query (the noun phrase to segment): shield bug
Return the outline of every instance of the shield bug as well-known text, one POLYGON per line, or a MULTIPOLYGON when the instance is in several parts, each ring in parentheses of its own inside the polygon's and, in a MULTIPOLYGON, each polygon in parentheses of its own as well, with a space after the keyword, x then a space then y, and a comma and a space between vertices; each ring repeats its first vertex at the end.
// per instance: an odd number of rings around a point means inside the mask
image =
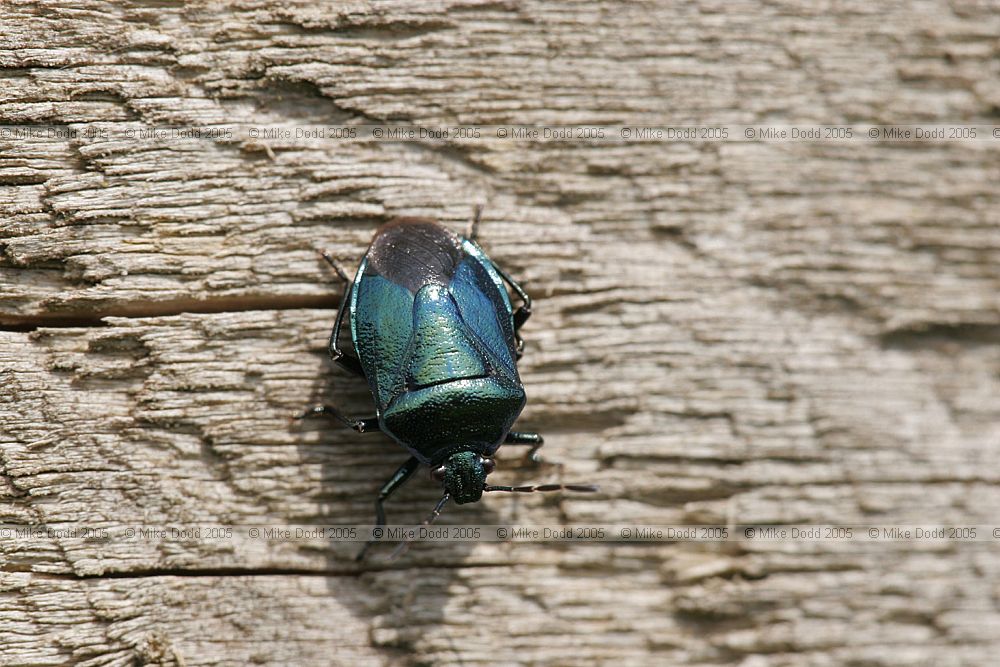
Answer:
MULTIPOLYGON (((539 434, 511 430, 527 399, 515 365, 524 347, 519 331, 532 312, 529 295, 484 253, 475 239, 481 212, 478 206, 470 233, 465 238, 426 218, 397 218, 378 228, 352 282, 328 255, 323 255, 347 284, 328 344, 332 360, 367 380, 375 403, 375 417, 352 419, 331 405, 319 405, 298 417, 319 414, 329 415, 360 432, 383 431, 411 454, 382 487, 375 501, 376 527, 386 524, 384 502, 423 465, 429 466, 432 478, 443 486, 444 494, 424 523, 432 523, 450 499, 460 504, 478 501, 484 492, 597 491, 590 485, 495 486, 487 484, 487 477, 495 468, 494 456, 501 444, 528 445, 531 459, 544 442, 539 434), (347 321, 356 357, 342 349, 342 328, 347 321), (521 302, 515 311, 507 285, 521 302)), ((370 540, 358 555, 360 561, 372 544, 370 540)), ((406 548, 403 542, 392 557, 406 548)))

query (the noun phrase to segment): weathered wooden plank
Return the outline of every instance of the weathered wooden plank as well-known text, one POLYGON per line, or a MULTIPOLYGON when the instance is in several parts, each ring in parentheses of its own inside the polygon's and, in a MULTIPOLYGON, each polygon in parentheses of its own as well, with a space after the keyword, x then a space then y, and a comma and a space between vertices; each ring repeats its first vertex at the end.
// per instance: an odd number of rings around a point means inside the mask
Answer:
MULTIPOLYGON (((885 523, 988 524, 998 503, 1000 335, 1000 165, 996 143, 635 143, 482 141, 450 144, 121 138, 122 131, 159 125, 417 123, 615 124, 994 122, 1000 94, 993 66, 1000 20, 995 2, 843 3, 832 9, 801 3, 502 3, 490 2, 346 3, 334 10, 309 3, 209 3, 187 8, 49 2, 7 6, 0 30, 0 121, 106 131, 93 137, 0 138, 0 325, 0 476, 0 523, 121 529, 130 525, 367 523, 375 489, 403 457, 382 435, 363 437, 325 422, 291 423, 290 414, 323 396, 360 415, 370 406, 363 382, 329 368, 324 349, 340 288, 314 250, 325 247, 351 265, 377 225, 396 214, 430 215, 460 229, 476 202, 487 203, 482 243, 536 295, 522 372, 530 398, 523 425, 545 433, 547 466, 536 471, 502 455, 500 480, 597 481, 596 496, 498 497, 448 511, 445 523, 885 523)), ((997 651, 996 559, 989 544, 786 542, 638 544, 420 544, 398 565, 353 563, 354 544, 323 546, 292 540, 93 540, 34 536, 0 540, 0 664, 491 664, 501 659, 528 664, 981 664, 997 651)), ((392 501, 392 520, 419 521, 438 494, 421 478, 392 501)))

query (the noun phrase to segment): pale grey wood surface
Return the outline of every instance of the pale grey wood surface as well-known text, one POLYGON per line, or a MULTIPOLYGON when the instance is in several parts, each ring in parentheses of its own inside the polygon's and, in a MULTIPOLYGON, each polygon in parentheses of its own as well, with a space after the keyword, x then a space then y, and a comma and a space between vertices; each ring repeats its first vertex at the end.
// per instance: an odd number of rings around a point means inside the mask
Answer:
MULTIPOLYGON (((27 140, 0 139, 0 522, 108 528, 134 525, 367 523, 375 490, 403 458, 394 444, 319 421, 293 425, 288 416, 306 404, 327 398, 360 415, 371 405, 363 382, 329 367, 324 348, 341 290, 315 249, 355 263, 377 225, 396 214, 429 215, 461 230, 475 202, 487 204, 481 243, 537 297, 521 371, 530 398, 521 425, 545 433, 547 467, 535 471, 502 454, 502 482, 593 481, 602 486, 595 496, 499 497, 448 511, 448 523, 578 524, 777 523, 986 524, 997 519, 1000 442, 1000 162, 996 143, 561 143, 485 141, 463 144, 366 142, 27 140)), ((947 665, 985 664, 1000 649, 997 547, 911 542, 419 545, 397 565, 352 563, 354 546, 259 540, 111 541, 39 536, 0 541, 0 665, 406 664, 947 665)), ((780 3, 567 3, 491 2, 202 4, 183 7, 46 2, 6 5, 0 29, 0 121, 117 130, 166 124, 363 122, 577 124, 996 122, 1000 101, 997 62, 1000 15, 994 2, 780 3)), ((390 506, 397 521, 420 520, 438 494, 422 474, 390 506)))

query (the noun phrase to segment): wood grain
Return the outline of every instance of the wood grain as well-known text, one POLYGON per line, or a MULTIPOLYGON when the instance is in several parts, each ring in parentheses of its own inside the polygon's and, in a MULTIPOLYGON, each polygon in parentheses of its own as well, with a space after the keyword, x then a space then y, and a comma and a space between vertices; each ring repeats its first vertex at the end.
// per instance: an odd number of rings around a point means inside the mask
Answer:
MULTIPOLYGON (((996 142, 852 143, 371 142, 310 143, 202 139, 120 140, 123 130, 172 125, 413 122, 423 124, 994 123, 1000 106, 997 62, 1000 9, 994 2, 777 3, 559 3, 501 2, 200 3, 186 7, 46 1, 6 6, 0 32, 0 124, 77 129, 77 138, 0 139, 0 523, 122 530, 126 525, 281 525, 367 523, 376 489, 404 457, 396 444, 321 421, 294 423, 289 416, 317 400, 331 400, 355 415, 371 410, 365 384, 329 366, 324 349, 342 288, 315 250, 354 265, 377 226, 396 214, 431 216, 460 231, 476 203, 486 204, 482 243, 537 299, 521 370, 530 401, 520 424, 546 434, 546 467, 534 469, 501 452, 500 484, 555 480, 597 482, 599 495, 496 498, 450 510, 443 522, 521 525, 759 523, 988 525, 1000 500, 1000 226, 1000 164, 996 142)), ((390 664, 983 665, 1000 647, 996 553, 991 544, 790 542, 416 545, 400 563, 353 563, 354 545, 278 540, 94 540, 53 534, 0 540, 0 663, 14 665, 390 664)), ((418 521, 438 495, 422 474, 391 503, 392 520, 418 521)))

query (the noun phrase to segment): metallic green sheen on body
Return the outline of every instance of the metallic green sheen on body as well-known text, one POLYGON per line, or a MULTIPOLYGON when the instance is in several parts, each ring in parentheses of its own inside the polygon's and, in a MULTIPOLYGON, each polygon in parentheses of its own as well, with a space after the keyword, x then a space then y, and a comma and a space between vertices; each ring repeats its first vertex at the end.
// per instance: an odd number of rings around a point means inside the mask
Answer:
POLYGON ((422 462, 435 467, 459 451, 472 451, 488 457, 495 452, 525 405, 525 394, 515 366, 516 348, 511 304, 502 280, 489 259, 475 243, 442 230, 432 241, 448 245, 442 250, 404 240, 372 250, 360 266, 350 293, 350 323, 355 349, 376 402, 380 427, 422 462))

